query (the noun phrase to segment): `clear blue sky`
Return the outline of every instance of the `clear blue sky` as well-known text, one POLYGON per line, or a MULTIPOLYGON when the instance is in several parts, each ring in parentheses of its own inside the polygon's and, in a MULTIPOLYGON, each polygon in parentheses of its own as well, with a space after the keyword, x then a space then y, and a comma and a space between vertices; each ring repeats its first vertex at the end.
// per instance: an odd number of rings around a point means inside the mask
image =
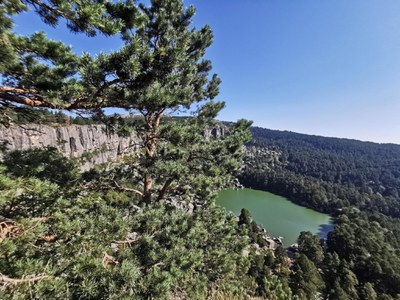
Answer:
MULTIPOLYGON (((186 5, 194 4, 197 9, 195 20, 196 28, 208 23, 212 27, 215 35, 214 43, 208 51, 208 57, 212 60, 215 72, 223 79, 219 99, 227 102, 227 107, 218 117, 223 120, 252 119, 255 125, 267 128, 321 135, 352 138, 371 141, 400 143, 400 0, 337 0, 333 1, 307 0, 185 0, 186 5)), ((115 39, 92 39, 79 35, 64 34, 59 30, 51 30, 49 34, 52 38, 63 39, 73 45, 76 52, 88 51, 94 53, 118 48, 120 42, 115 39)), ((40 21, 25 15, 17 18, 19 32, 27 33, 44 28, 40 21)))

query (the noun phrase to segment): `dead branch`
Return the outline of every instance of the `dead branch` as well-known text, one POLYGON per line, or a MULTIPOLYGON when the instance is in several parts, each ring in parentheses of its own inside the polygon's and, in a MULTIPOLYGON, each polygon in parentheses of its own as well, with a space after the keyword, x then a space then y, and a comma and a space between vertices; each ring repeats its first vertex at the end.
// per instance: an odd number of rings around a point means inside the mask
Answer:
POLYGON ((122 245, 127 244, 131 244, 137 241, 137 239, 130 239, 128 240, 116 241, 112 241, 112 243, 122 245))
POLYGON ((7 238, 11 237, 15 237, 22 234, 35 228, 41 223, 45 222, 49 219, 46 217, 37 217, 39 218, 34 218, 31 220, 37 223, 28 228, 24 228, 22 225, 18 225, 15 221, 9 220, 5 220, 7 221, 0 222, 0 243, 6 239, 7 238))
POLYGON ((16 285, 24 283, 30 283, 46 279, 50 279, 54 277, 47 275, 29 275, 19 279, 11 278, 7 276, 0 273, 0 285, 5 285, 7 284, 16 285))
POLYGON ((57 237, 55 235, 49 234, 47 234, 39 238, 39 240, 47 242, 51 242, 55 241, 57 237))
POLYGON ((119 263, 116 258, 110 255, 109 255, 105 252, 103 252, 102 263, 103 266, 105 267, 111 265, 117 265, 119 263))
POLYGON ((115 186, 121 191, 126 191, 133 192, 143 197, 143 193, 138 190, 131 188, 124 187, 119 185, 115 180, 114 182, 115 186))
POLYGON ((18 235, 22 230, 21 228, 17 226, 16 222, 9 220, 7 221, 0 222, 0 243, 6 239, 8 237, 12 237, 18 235))

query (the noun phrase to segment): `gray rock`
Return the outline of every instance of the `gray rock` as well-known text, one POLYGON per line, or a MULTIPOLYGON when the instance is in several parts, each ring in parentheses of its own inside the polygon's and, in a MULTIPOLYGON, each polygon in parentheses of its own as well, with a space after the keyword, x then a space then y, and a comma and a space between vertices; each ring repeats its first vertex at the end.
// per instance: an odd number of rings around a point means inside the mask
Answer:
POLYGON ((124 155, 134 153, 138 148, 141 140, 133 133, 127 137, 122 137, 115 134, 110 134, 104 125, 75 125, 54 127, 46 125, 31 124, 23 128, 19 126, 12 126, 8 127, 0 126, 0 143, 6 143, 7 150, 24 150, 34 148, 55 147, 65 156, 71 158, 79 158, 82 170, 87 170, 96 165, 113 161, 124 155))

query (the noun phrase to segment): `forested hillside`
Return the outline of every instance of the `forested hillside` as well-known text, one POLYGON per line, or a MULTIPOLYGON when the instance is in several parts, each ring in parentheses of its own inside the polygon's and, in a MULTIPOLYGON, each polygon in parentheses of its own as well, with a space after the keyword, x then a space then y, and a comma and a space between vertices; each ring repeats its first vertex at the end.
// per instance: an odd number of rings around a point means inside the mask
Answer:
POLYGON ((271 154, 256 155, 248 158, 255 167, 246 169, 246 176, 241 179, 248 185, 257 188, 264 188, 289 197, 294 201, 324 212, 332 212, 337 208, 353 205, 363 209, 378 211, 391 216, 400 216, 400 163, 400 145, 390 144, 380 144, 344 139, 320 137, 287 132, 269 130, 256 127, 252 129, 253 139, 249 144, 251 153, 251 147, 275 150, 279 155, 277 162, 272 168, 268 161, 271 154))
MULTIPOLYGON (((400 289, 400 197, 400 145, 371 143, 345 139, 330 138, 264 129, 255 127, 251 129, 253 136, 252 141, 248 143, 244 169, 240 176, 241 183, 248 187, 265 190, 287 197, 294 202, 324 212, 329 212, 334 216, 335 230, 329 233, 326 243, 320 248, 313 246, 312 251, 302 249, 303 246, 310 247, 311 243, 299 240, 300 253, 305 254, 319 269, 325 286, 317 289, 331 299, 390 299, 399 297, 400 289)), ((296 294, 303 293, 305 289, 295 284, 293 289, 296 294)))

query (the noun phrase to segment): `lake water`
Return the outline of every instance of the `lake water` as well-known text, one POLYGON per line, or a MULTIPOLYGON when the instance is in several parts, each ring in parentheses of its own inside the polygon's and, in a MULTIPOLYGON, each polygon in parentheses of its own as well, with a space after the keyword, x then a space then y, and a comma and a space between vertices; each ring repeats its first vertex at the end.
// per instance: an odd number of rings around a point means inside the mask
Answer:
POLYGON ((254 220, 260 225, 266 229, 269 234, 276 237, 280 236, 284 237, 284 245, 288 246, 295 243, 301 231, 309 231, 326 239, 326 234, 334 228, 329 215, 320 213, 313 210, 295 204, 283 197, 267 192, 249 189, 242 189, 240 190, 224 190, 219 193, 216 203, 237 215, 239 215, 242 208, 249 210, 254 220))

